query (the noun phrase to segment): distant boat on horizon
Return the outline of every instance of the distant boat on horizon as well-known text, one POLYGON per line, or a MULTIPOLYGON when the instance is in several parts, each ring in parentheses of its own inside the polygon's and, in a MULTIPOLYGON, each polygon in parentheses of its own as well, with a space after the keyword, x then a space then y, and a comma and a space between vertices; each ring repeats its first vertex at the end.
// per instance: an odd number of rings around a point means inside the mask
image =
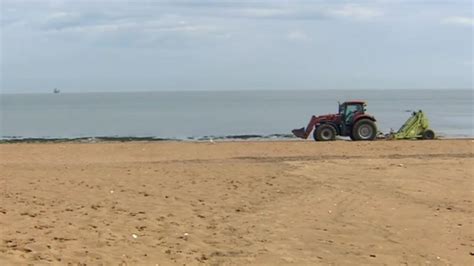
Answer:
POLYGON ((60 90, 56 88, 53 90, 54 95, 55 94, 59 94, 60 92, 60 90))

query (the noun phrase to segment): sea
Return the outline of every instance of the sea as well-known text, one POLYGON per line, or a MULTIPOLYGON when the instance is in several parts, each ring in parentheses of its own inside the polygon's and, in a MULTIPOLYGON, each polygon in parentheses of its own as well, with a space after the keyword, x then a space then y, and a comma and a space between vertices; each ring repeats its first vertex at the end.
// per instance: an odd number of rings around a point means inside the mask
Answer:
POLYGON ((376 117, 378 129, 385 134, 392 130, 397 131, 410 116, 413 111, 423 110, 429 119, 431 127, 439 137, 454 138, 474 138, 473 90, 323 90, 299 91, 295 90, 279 91, 206 91, 91 93, 0 94, 0 140, 82 139, 86 140, 109 139, 195 140, 224 139, 289 139, 294 138, 291 134, 292 129, 306 126, 311 116, 338 112, 338 102, 357 99, 367 101, 367 112, 376 117))

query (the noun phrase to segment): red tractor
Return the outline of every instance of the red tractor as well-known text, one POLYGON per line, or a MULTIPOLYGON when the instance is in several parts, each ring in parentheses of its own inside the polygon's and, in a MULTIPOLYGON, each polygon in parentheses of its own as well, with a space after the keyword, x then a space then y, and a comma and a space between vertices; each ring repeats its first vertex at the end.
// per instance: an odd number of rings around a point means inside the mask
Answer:
POLYGON ((336 135, 344 136, 348 136, 353 140, 374 140, 377 135, 377 127, 375 123, 376 120, 373 116, 366 113, 366 103, 363 101, 347 101, 339 105, 339 113, 317 116, 312 116, 312 117, 306 128, 295 129, 291 132, 297 137, 305 139, 309 136, 314 128, 313 136, 316 141, 328 141, 335 140, 336 135))

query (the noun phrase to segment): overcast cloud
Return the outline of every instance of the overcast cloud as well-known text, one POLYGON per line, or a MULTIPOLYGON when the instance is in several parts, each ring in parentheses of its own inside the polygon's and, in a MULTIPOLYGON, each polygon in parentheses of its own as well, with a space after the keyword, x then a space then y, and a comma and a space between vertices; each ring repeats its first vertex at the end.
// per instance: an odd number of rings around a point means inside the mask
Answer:
POLYGON ((185 1, 118 0, 96 1, 66 0, 1 0, 1 92, 49 92, 56 87, 70 92, 89 91, 203 90, 278 89, 306 89, 469 88, 473 87, 473 8, 471 0, 433 1, 374 0, 354 1, 263 1, 215 1, 207 0, 185 1))

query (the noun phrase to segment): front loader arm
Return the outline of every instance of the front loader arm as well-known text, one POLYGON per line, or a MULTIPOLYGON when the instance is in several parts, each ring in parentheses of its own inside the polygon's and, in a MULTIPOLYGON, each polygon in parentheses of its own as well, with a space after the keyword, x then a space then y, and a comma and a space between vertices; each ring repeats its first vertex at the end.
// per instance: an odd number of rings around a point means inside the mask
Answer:
POLYGON ((315 116, 313 115, 310 120, 306 128, 306 130, 304 127, 299 129, 296 129, 292 130, 292 133, 297 137, 304 139, 308 138, 308 137, 311 133, 313 130, 315 126, 319 121, 319 119, 315 116))

